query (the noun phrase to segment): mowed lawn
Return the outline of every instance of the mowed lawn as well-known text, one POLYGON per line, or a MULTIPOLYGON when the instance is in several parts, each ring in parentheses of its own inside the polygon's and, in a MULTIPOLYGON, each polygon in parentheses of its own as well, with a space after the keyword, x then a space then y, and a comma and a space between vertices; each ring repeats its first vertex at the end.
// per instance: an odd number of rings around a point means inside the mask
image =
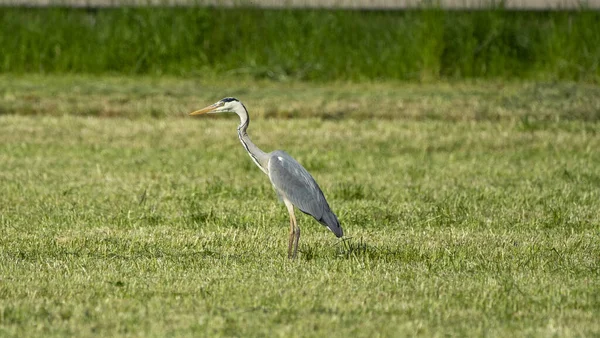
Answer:
POLYGON ((409 336, 598 336, 600 332, 600 89, 595 85, 561 84, 444 83, 438 84, 328 84, 196 81, 187 79, 2 76, 0 80, 0 245, 0 337, 46 336, 329 336, 340 337, 409 336), (340 240, 309 216, 298 215, 302 233, 298 260, 287 260, 288 215, 263 173, 255 166, 237 140, 235 116, 190 118, 185 113, 227 96, 236 96, 246 104, 251 114, 250 136, 264 151, 283 149, 300 161, 316 178, 345 229, 346 239, 340 240))

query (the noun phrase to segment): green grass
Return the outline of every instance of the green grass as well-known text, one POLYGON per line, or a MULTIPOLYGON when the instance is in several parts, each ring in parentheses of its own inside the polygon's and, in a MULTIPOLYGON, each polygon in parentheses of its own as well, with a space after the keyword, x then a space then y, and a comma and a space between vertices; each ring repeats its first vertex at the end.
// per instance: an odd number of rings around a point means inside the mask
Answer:
POLYGON ((479 11, 445 11, 434 9, 403 11, 289 10, 201 8, 146 8, 76 9, 61 8, 29 9, 0 7, 0 73, 105 73, 171 75, 192 77, 229 75, 282 80, 294 79, 323 81, 376 79, 397 80, 420 80, 480 78, 509 79, 598 81, 600 76, 600 12, 582 9, 577 11, 555 12, 513 12, 500 9, 479 11))
POLYGON ((1 78, 12 86, 0 94, 4 115, 0 115, 0 336, 366 336, 597 336, 600 332, 599 260, 600 124, 597 120, 597 87, 571 84, 456 83, 423 86, 383 83, 374 86, 345 84, 316 87, 295 83, 195 83, 174 80, 58 77, 1 78), (188 118, 182 113, 238 91, 253 116, 249 134, 263 150, 285 149, 315 176, 344 227, 348 239, 340 241, 310 217, 298 215, 303 232, 298 261, 287 260, 287 216, 284 206, 278 202, 268 180, 246 155, 235 134, 236 121, 231 118, 188 118), (328 114, 353 94, 362 104, 342 118, 331 119, 328 114), (323 114, 309 108, 308 115, 266 114, 286 110, 284 99, 290 99, 300 107, 325 106, 323 114), (372 96, 391 103, 394 92, 404 105, 374 108, 375 119, 364 114, 372 96), (85 100, 100 110, 82 113, 85 100), (16 103, 29 96, 37 98, 29 106, 16 103), (499 114, 476 114, 482 106, 499 114), (565 118, 564 109, 577 113, 565 118), (165 113, 152 115, 152 108, 165 113))
POLYGON ((509 121, 529 130, 547 126, 564 127, 559 121, 579 121, 600 122, 600 87, 592 84, 560 82, 533 82, 525 83, 490 81, 458 82, 441 82, 426 84, 403 83, 399 82, 323 83, 256 81, 225 79, 198 79, 137 77, 9 75, 0 75, 0 114, 39 115, 139 118, 187 118, 187 114, 227 95, 238 97, 249 104, 253 118, 288 118, 311 117, 327 120, 353 119, 357 120, 374 119, 396 120, 400 119, 454 121, 509 121))

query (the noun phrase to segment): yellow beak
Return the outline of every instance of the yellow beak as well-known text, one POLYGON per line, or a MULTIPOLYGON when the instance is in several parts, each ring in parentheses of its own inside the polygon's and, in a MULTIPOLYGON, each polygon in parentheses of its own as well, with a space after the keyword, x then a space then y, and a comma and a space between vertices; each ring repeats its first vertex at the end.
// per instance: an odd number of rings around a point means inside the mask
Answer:
POLYGON ((210 112, 217 108, 218 108, 218 106, 217 104, 213 104, 213 105, 208 106, 199 110, 189 113, 190 116, 199 115, 205 114, 210 112))

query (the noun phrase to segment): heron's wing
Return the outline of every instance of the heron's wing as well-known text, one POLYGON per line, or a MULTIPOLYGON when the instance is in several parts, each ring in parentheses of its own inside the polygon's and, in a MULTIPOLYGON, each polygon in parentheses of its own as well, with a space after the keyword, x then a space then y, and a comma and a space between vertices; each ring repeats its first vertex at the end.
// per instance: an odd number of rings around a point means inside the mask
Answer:
POLYGON ((336 216, 331 210, 320 188, 314 179, 307 170, 288 154, 283 151, 278 150, 271 153, 268 166, 270 179, 277 192, 284 198, 288 199, 295 206, 303 212, 312 216, 318 221, 329 228, 337 237, 341 237, 343 233, 342 229, 336 216))

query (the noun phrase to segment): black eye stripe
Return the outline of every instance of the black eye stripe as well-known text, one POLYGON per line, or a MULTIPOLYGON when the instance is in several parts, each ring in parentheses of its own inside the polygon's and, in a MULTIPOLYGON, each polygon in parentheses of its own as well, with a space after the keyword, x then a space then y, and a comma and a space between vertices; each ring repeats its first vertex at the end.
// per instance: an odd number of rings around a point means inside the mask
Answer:
POLYGON ((239 102, 240 101, 235 98, 231 97, 228 97, 221 100, 221 101, 225 103, 235 101, 239 102))

